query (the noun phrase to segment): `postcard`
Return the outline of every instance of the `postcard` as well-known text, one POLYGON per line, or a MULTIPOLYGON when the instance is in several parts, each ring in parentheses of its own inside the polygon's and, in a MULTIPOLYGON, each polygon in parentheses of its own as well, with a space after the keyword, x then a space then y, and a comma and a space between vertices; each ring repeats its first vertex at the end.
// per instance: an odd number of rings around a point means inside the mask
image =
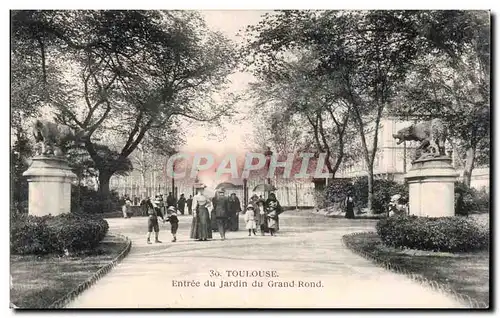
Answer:
POLYGON ((262 11, 240 10, 186 11, 181 10, 11 10, 11 34, 11 113, 10 304, 13 309, 199 309, 303 309, 490 308, 490 100, 491 18, 490 11, 436 10, 289 10, 262 11))

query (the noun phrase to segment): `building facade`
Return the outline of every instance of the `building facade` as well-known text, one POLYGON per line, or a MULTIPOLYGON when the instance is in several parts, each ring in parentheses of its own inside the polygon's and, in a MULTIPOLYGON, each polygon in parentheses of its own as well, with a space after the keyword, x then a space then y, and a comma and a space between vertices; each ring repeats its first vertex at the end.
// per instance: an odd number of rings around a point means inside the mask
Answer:
MULTIPOLYGON (((378 134, 378 149, 375 157, 374 166, 374 177, 388 179, 400 182, 404 182, 404 176, 411 166, 415 150, 419 143, 413 142, 405 142, 398 145, 393 137, 396 132, 412 124, 412 121, 404 121, 394 118, 387 117, 381 119, 378 134)), ((353 162, 345 163, 337 174, 338 178, 351 178, 367 176, 367 167, 364 159, 360 155, 358 160, 353 162)), ((477 189, 484 189, 489 192, 489 167, 478 167, 473 170, 471 181, 471 186, 477 189)), ((367 133, 367 142, 369 146, 373 143, 374 131, 373 127, 369 127, 367 133)), ((450 151, 453 164, 457 169, 460 174, 460 179, 463 175, 463 170, 457 164, 454 154, 450 151)))

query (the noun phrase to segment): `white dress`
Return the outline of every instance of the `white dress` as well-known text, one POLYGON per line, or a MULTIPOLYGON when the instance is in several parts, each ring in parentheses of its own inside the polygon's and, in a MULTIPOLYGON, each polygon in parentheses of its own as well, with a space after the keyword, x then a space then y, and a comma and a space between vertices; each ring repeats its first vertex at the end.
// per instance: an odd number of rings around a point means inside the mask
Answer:
POLYGON ((246 228, 247 230, 251 230, 256 229, 255 211, 251 209, 247 209, 249 210, 246 210, 245 215, 246 228))

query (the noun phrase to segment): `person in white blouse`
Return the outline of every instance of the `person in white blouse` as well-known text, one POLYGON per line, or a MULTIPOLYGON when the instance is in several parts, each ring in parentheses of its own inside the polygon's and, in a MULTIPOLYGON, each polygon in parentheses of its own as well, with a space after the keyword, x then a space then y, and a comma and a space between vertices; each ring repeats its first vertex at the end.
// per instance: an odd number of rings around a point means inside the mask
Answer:
POLYGON ((192 206, 193 216, 192 224, 191 228, 190 237, 199 241, 206 241, 212 238, 211 224, 209 210, 210 202, 204 193, 205 186, 200 184, 195 187, 197 194, 193 198, 192 206))

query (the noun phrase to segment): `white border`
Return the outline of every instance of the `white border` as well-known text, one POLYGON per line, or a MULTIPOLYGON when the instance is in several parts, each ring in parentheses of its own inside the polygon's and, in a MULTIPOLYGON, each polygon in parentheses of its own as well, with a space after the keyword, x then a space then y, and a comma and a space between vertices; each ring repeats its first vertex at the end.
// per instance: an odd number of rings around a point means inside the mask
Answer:
MULTIPOLYGON (((1 71, 2 113, 0 118, 5 121, 0 127, 0 144, 2 150, 0 176, 1 183, 0 202, 4 203, 2 211, 3 218, 1 223, 3 236, 1 247, 1 255, 9 256, 9 179, 9 154, 7 150, 9 146, 9 125, 8 121, 10 116, 9 103, 9 9, 15 9, 169 9, 225 10, 230 9, 248 10, 291 9, 459 9, 492 10, 494 14, 498 13, 497 6, 498 1, 477 0, 471 1, 452 1, 422 0, 413 2, 403 1, 369 1, 355 0, 332 2, 334 1, 276 1, 254 0, 246 2, 232 0, 218 1, 195 1, 191 0, 175 1, 160 1, 142 0, 137 2, 127 1, 103 1, 89 0, 84 2, 62 1, 30 1, 2 2, 1 25, 1 42, 2 46, 1 71)), ((14 315, 13 311, 8 309, 9 293, 9 257, 3 257, 1 281, 2 317, 14 315)), ((412 316, 440 317, 440 313, 413 313, 412 316)), ((183 315, 190 316, 195 314, 165 312, 161 315, 183 315)), ((142 313, 130 312, 134 317, 152 313, 142 313)), ((91 313, 98 317, 104 317, 106 313, 91 313)), ((83 313, 72 312, 71 315, 83 317, 83 313)), ((220 313, 211 313, 204 315, 218 317, 220 313)), ((270 317, 271 314, 258 314, 262 317, 270 317)), ((497 175, 491 178, 491 182, 498 180, 497 175)), ((497 73, 499 67, 495 67, 493 74, 497 73)), ((495 35, 495 40, 498 40, 498 29, 495 35)), ((496 53, 498 41, 494 41, 496 53)), ((497 92, 496 87, 492 87, 494 94, 497 92)), ((500 143, 497 139, 494 146, 498 146, 500 143)), ((499 215, 494 226, 497 228, 499 215)), ((345 316, 345 314, 333 313, 339 316, 345 316)), ((379 313, 380 316, 386 316, 386 313, 379 313)), ((27 316, 40 313, 23 314, 27 316)), ((463 312, 469 316, 470 312, 463 312)), ((125 313, 117 313, 116 315, 122 315, 125 313)), ((243 312, 235 315, 244 315, 243 312)))

